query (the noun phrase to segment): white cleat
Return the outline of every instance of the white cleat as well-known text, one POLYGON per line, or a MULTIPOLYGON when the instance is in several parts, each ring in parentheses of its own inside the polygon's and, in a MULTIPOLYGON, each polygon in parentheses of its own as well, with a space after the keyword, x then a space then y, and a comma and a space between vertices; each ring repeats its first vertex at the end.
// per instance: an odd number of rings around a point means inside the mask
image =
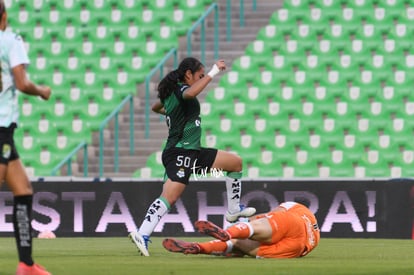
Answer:
POLYGON ((236 222, 237 222, 240 217, 249 217, 253 216, 256 212, 256 209, 252 207, 244 207, 242 204, 240 207, 241 210, 240 211, 235 213, 231 213, 227 211, 225 215, 226 220, 231 223, 236 222))
POLYGON ((142 235, 139 233, 135 231, 136 232, 130 232, 129 237, 131 240, 136 246, 140 254, 144 256, 150 256, 149 253, 148 248, 149 236, 142 235))

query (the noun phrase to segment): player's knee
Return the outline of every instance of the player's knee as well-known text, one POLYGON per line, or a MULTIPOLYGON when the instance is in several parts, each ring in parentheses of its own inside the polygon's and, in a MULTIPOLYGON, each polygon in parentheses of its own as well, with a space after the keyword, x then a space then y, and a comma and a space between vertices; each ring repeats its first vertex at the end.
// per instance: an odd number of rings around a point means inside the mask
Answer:
POLYGON ((232 172, 238 172, 242 171, 243 167, 243 162, 241 157, 237 155, 236 156, 235 154, 234 159, 232 167, 232 172))

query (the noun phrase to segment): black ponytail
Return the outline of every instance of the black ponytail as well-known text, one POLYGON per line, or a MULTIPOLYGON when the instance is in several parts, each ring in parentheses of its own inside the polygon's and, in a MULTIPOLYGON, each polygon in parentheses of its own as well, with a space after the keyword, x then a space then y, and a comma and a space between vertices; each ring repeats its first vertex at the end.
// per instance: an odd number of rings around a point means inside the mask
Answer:
POLYGON ((197 59, 192 57, 188 57, 183 59, 176 70, 169 72, 160 82, 157 89, 158 93, 158 97, 163 101, 166 98, 171 95, 171 93, 179 88, 179 83, 185 83, 185 74, 189 69, 193 74, 202 68, 203 64, 197 59))

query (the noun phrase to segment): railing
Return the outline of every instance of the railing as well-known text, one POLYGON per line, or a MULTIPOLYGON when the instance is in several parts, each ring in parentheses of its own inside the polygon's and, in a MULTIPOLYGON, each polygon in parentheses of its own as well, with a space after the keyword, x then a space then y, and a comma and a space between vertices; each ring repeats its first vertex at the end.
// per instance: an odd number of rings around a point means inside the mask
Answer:
POLYGON ((104 120, 100 125, 99 130, 99 176, 101 177, 103 176, 104 154, 104 130, 110 120, 114 118, 114 151, 115 149, 114 156, 114 172, 119 172, 119 124, 118 115, 125 105, 129 102, 130 130, 130 154, 132 155, 134 152, 134 122, 133 95, 128 95, 104 120))
POLYGON ((192 26, 187 33, 187 55, 190 56, 192 55, 192 47, 191 38, 196 28, 201 27, 201 33, 200 31, 201 39, 201 62, 205 65, 205 22, 207 17, 214 11, 214 58, 218 60, 219 40, 219 34, 218 30, 219 22, 219 12, 217 3, 213 3, 199 19, 192 26))
POLYGON ((159 69, 160 76, 160 79, 163 78, 164 68, 165 64, 173 55, 174 59, 174 67, 178 67, 177 54, 177 49, 173 47, 164 57, 151 71, 146 77, 145 80, 145 138, 149 138, 149 132, 150 103, 150 85, 151 79, 155 74, 159 69))
POLYGON ((57 165, 52 169, 51 174, 53 176, 55 176, 58 170, 59 171, 66 163, 67 167, 67 173, 69 176, 72 175, 72 159, 79 150, 83 149, 84 151, 83 159, 84 167, 83 166, 84 172, 84 176, 87 177, 88 175, 88 161, 87 142, 83 141, 74 149, 57 165))
MULTIPOLYGON (((227 26, 226 31, 227 41, 231 41, 232 39, 232 32, 231 23, 232 19, 231 14, 231 0, 227 0, 226 7, 226 24, 227 26)), ((244 15, 244 0, 240 0, 240 6, 239 15, 240 27, 244 27, 245 26, 244 15)), ((257 7, 256 3, 256 0, 253 0, 252 7, 252 8, 255 12, 257 7)))
MULTIPOLYGON (((129 102, 130 106, 129 108, 130 122, 130 154, 132 155, 134 152, 134 120, 133 99, 133 95, 129 95, 123 99, 123 101, 101 122, 99 129, 99 177, 103 177, 103 169, 104 137, 104 129, 112 118, 115 118, 114 133, 114 147, 115 151, 114 155, 114 171, 118 173, 119 167, 119 124, 118 117, 119 113, 125 105, 129 102)), ((61 169, 66 163, 68 167, 67 173, 70 177, 72 174, 72 170, 71 165, 73 156, 81 149, 84 148, 84 157, 83 161, 84 165, 84 177, 88 176, 88 157, 87 148, 88 144, 85 142, 81 142, 78 146, 63 159, 51 172, 52 176, 56 175, 57 171, 61 169)))

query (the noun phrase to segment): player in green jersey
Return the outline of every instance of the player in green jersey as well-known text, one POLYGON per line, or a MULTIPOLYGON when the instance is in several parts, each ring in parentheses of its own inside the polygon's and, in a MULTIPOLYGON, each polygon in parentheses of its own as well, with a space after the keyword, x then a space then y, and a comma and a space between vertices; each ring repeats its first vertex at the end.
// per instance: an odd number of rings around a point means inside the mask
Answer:
POLYGON ((239 156, 233 153, 212 148, 205 148, 200 146, 201 132, 200 105, 197 97, 217 74, 227 68, 224 60, 218 60, 206 76, 204 66, 198 59, 191 57, 186 57, 179 65, 177 69, 170 72, 162 79, 158 86, 158 93, 159 101, 152 106, 152 111, 165 115, 169 133, 167 142, 162 155, 162 159, 166 172, 166 178, 161 195, 149 207, 142 223, 138 230, 130 233, 130 237, 142 255, 149 256, 148 247, 149 237, 161 218, 169 211, 171 207, 180 197, 189 181, 190 174, 216 169, 227 173, 226 178, 226 183, 228 210, 225 215, 227 221, 234 222, 240 217, 248 217, 255 214, 256 208, 240 206, 242 160, 239 156))

